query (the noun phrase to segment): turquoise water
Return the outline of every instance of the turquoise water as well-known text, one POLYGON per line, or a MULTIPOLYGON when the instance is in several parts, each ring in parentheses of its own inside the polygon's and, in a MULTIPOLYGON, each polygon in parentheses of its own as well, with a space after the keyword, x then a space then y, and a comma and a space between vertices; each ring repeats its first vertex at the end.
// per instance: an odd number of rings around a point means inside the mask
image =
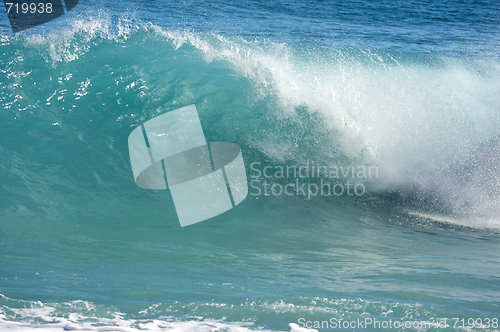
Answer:
MULTIPOLYGON (((315 327, 313 321, 353 321, 371 319, 414 324, 405 330, 498 330, 500 286, 499 196, 500 116, 499 8, 495 2, 409 2, 401 6, 391 2, 352 1, 343 3, 203 2, 192 1, 164 3, 129 2, 83 2, 62 18, 14 36, 2 17, 0 64, 1 73, 0 199, 0 329, 18 331, 40 328, 47 330, 169 330, 196 331, 301 330, 294 326, 331 330, 334 325, 315 327), (245 201, 227 213, 181 229, 169 191, 144 190, 135 185, 126 140, 134 128, 162 113, 195 103, 207 141, 237 143, 243 151, 250 191, 245 201), (274 175, 280 168, 311 166, 373 168, 379 171, 369 178, 350 174, 337 178, 292 176, 284 179, 274 175), (298 191, 299 185, 320 185, 322 179, 345 186, 347 180, 366 189, 362 195, 321 195, 298 191), (282 187, 297 181, 292 196, 264 190, 263 180, 282 187), (417 326, 419 322, 442 322, 446 318, 446 325, 417 326), (274 176, 264 178, 266 165, 274 176)), ((349 330, 392 330, 381 325, 345 328, 349 330)))

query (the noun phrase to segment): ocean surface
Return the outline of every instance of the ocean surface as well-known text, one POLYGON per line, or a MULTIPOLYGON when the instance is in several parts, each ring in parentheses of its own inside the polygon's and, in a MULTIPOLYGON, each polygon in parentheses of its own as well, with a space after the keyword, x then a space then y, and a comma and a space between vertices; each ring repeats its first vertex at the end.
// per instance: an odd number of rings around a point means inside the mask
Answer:
POLYGON ((9 331, 226 331, 230 332, 331 330, 378 331, 499 331, 500 298, 500 6, 498 1, 411 0, 407 1, 210 1, 82 0, 72 11, 50 23, 13 35, 6 14, 0 15, 0 331, 9 331), (181 228, 169 190, 143 190, 135 184, 129 157, 128 136, 140 124, 168 111, 195 103, 207 141, 237 143, 243 150, 250 192, 244 201, 230 211, 194 225, 181 228), (309 168, 311 173, 280 177, 279 170, 309 168), (318 191, 326 183, 347 190, 328 195, 318 191), (331 172, 314 175, 313 166, 331 172), (288 185, 290 195, 279 192, 288 185))

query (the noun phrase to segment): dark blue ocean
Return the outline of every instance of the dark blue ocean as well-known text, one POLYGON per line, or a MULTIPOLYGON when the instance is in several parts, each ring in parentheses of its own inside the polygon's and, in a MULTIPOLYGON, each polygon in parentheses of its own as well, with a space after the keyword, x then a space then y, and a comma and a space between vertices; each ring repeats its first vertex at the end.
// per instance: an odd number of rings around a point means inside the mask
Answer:
POLYGON ((174 332, 327 331, 499 331, 500 301, 500 7, 499 1, 438 0, 381 1, 212 1, 82 0, 72 11, 46 24, 14 34, 5 13, 0 15, 0 331, 170 331, 174 332), (207 142, 233 142, 241 148, 250 191, 244 201, 224 214, 181 228, 170 190, 145 190, 135 184, 127 142, 131 132, 143 123, 169 111, 195 104, 207 142), (318 190, 327 184, 339 190, 327 194, 318 190), (280 170, 304 170, 284 176, 280 170))

